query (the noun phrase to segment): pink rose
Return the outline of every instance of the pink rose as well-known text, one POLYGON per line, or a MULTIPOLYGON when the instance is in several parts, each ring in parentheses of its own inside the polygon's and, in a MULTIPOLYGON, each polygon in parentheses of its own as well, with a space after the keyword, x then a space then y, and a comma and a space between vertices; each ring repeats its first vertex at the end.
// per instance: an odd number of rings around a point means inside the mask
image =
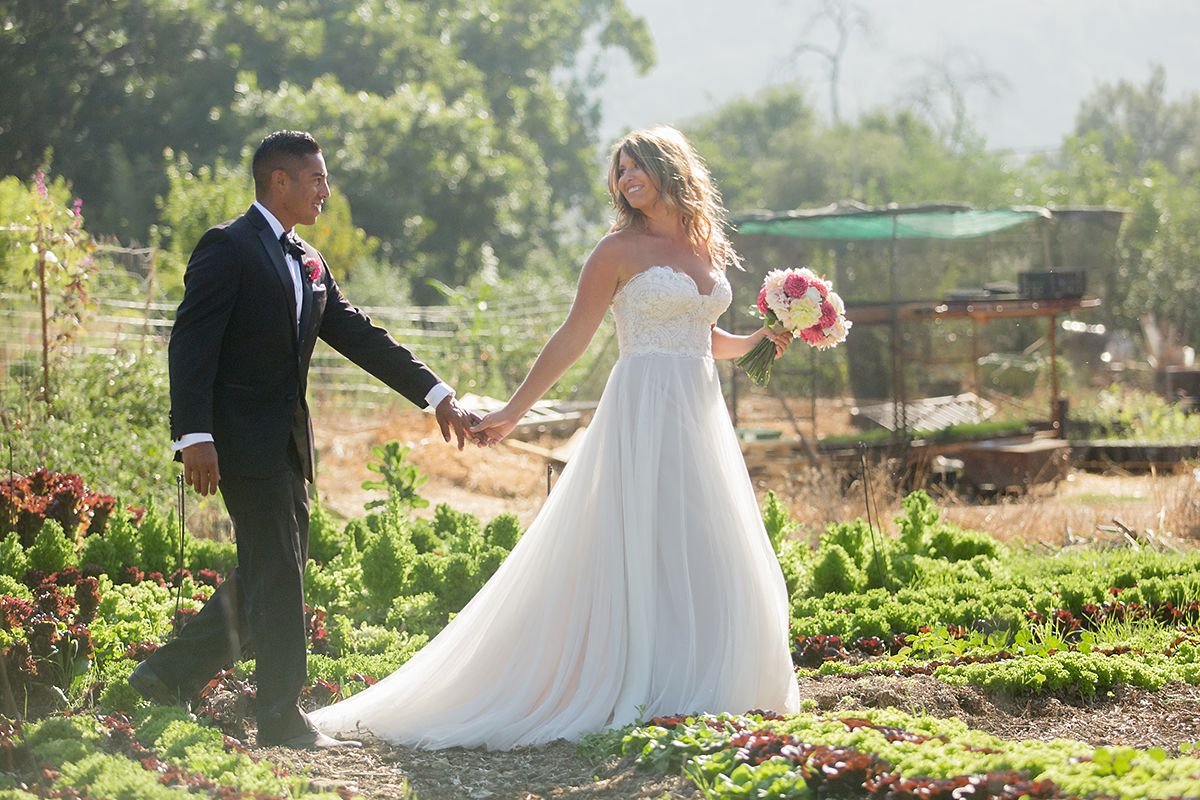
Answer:
POLYGON ((818 324, 819 328, 826 329, 832 327, 838 318, 838 313, 835 307, 830 302, 826 301, 821 303, 821 315, 818 324))
POLYGON ((315 283, 320 280, 322 273, 322 269, 321 262, 315 258, 307 258, 304 263, 307 270, 307 276, 310 281, 315 283))
POLYGON ((784 291, 787 296, 793 298, 799 298, 804 296, 810 286, 815 285, 806 277, 796 273, 792 273, 787 276, 784 281, 783 286, 784 291))
POLYGON ((770 310, 767 301, 767 291, 765 287, 763 287, 758 295, 757 306, 760 312, 765 316, 767 316, 770 310))
POLYGON ((819 323, 811 326, 800 331, 800 337, 809 345, 815 345, 819 344, 825 339, 825 335, 819 323))

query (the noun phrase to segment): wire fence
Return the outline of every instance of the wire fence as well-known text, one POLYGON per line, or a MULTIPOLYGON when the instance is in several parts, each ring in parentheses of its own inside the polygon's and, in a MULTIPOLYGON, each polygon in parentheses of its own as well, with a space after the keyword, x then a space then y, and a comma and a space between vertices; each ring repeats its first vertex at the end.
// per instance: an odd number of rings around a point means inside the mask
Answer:
MULTIPOLYGON (((365 305, 359 308, 461 391, 498 392, 518 381, 551 330, 569 311, 571 297, 567 296, 548 304, 527 299, 482 305, 399 306, 365 305)), ((51 347, 57 358, 130 352, 164 358, 179 299, 166 300, 155 286, 155 250, 106 244, 99 247, 106 269, 119 275, 118 280, 109 274, 107 284, 123 284, 127 289, 123 296, 92 294, 82 320, 51 319, 51 347)), ((32 293, 0 292, 0 385, 34 374, 42 368, 42 324, 39 304, 32 293)), ((320 341, 314 350, 309 376, 310 391, 318 396, 332 397, 355 406, 391 403, 395 393, 320 341)))
MULTIPOLYGON (((485 338, 493 349, 498 341, 487 333, 499 330, 501 338, 524 339, 548 317, 561 319, 569 309, 568 301, 551 307, 539 306, 516 307, 489 312, 486 331, 480 331, 454 309, 445 307, 408 306, 402 307, 366 306, 361 309, 414 353, 447 377, 478 385, 487 381, 472 374, 480 370, 476 339, 485 338)), ((91 297, 90 310, 81 324, 69 328, 53 345, 58 353, 73 356, 134 351, 147 355, 164 357, 176 308, 175 303, 141 302, 109 297, 91 297)), ((41 315, 36 304, 27 296, 0 292, 0 383, 41 367, 41 315)), ((321 342, 315 349, 309 375, 310 389, 317 393, 333 394, 361 405, 395 393, 321 342)), ((512 349, 527 350, 527 341, 513 344, 512 349)))

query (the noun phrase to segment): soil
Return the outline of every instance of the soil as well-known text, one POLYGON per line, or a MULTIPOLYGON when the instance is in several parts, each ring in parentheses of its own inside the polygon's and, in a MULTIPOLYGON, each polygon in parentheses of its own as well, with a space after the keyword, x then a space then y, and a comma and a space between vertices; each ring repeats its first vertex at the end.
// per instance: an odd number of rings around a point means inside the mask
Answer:
MULTIPOLYGON (((700 797, 685 779, 645 774, 625 759, 590 760, 569 743, 505 752, 454 749, 428 752, 368 741, 363 749, 305 752, 268 748, 256 752, 291 771, 305 771, 317 786, 345 787, 363 798, 439 800, 535 800, 570 797, 620 800, 700 797)), ((952 687, 926 676, 902 678, 809 678, 801 681, 801 695, 828 713, 885 707, 960 719, 971 726, 1008 740, 1069 738, 1097 745, 1160 746, 1174 752, 1183 743, 1200 741, 1200 688, 1175 683, 1157 692, 1126 688, 1086 702, 1052 697, 1035 699, 992 696, 972 687, 952 687)), ((325 409, 317 410, 320 496, 327 508, 347 518, 361 516, 366 501, 381 495, 361 487, 376 476, 366 468, 372 446, 394 439, 410 447, 409 459, 430 478, 418 491, 433 504, 445 502, 487 520, 502 512, 513 512, 526 526, 536 514, 547 493, 546 459, 514 446, 456 449, 443 442, 432 416, 409 411, 325 409)), ((1076 472, 1052 490, 985 504, 943 493, 938 498, 948 519, 1018 544, 1060 547, 1084 542, 1129 545, 1115 521, 1157 546, 1183 546, 1196 529, 1197 476, 1086 475, 1076 472), (1171 513, 1189 515, 1175 524, 1171 513)), ((831 490, 828 477, 794 475, 778 486, 757 485, 761 494, 776 489, 810 536, 833 520, 862 516, 857 496, 831 490)), ((752 397, 743 404, 744 425, 776 428, 789 435, 791 425, 782 421, 777 400, 752 397)), ((841 403, 819 408, 823 434, 848 431, 848 415, 841 403)), ((881 493, 879 519, 890 520, 898 511, 898 494, 881 493)), ((530 439, 545 450, 561 445, 564 437, 547 434, 530 439)))
MULTIPOLYGON (((637 768, 628 757, 591 761, 566 742, 506 752, 455 749, 427 752, 369 741, 363 749, 305 752, 266 748, 254 752, 292 771, 307 771, 315 785, 329 788, 344 787, 365 798, 387 800, 548 800, 552 798, 579 798, 589 800, 651 800, 701 797, 685 778, 653 775, 637 768)), ((1098 746, 1160 747, 1175 753, 1181 744, 1200 741, 1200 687, 1174 683, 1157 692, 1125 688, 1087 702, 1074 702, 1052 697, 1034 699, 993 696, 973 687, 953 687, 926 676, 894 678, 876 676, 868 679, 829 677, 801 679, 801 696, 815 702, 818 712, 834 716, 863 709, 891 707, 911 713, 959 719, 972 727, 1010 741, 1072 739, 1098 746)))

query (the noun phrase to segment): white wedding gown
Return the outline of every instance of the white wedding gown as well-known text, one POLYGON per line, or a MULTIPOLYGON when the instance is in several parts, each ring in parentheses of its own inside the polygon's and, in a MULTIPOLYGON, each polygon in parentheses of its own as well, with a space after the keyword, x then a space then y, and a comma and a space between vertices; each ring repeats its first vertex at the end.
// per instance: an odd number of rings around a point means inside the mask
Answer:
POLYGON ((366 732, 393 743, 432 749, 455 746, 501 749, 567 739, 656 716, 694 712, 797 711, 798 691, 790 657, 788 598, 724 402, 711 351, 711 326, 731 302, 731 290, 723 275, 709 296, 700 293, 690 276, 667 267, 653 267, 635 276, 617 292, 613 306, 621 352, 586 435, 533 523, 492 578, 446 628, 400 669, 367 690, 309 715, 319 729, 333 735, 366 732))

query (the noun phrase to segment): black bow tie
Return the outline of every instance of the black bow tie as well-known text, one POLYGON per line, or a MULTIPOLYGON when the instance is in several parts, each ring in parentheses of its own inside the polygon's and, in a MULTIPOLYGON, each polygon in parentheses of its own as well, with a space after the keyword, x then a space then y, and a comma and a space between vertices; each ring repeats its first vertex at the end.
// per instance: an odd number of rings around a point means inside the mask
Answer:
POLYGON ((298 263, 302 263, 304 252, 303 247, 298 239, 293 233, 287 232, 280 235, 279 240, 285 255, 291 255, 298 263))

